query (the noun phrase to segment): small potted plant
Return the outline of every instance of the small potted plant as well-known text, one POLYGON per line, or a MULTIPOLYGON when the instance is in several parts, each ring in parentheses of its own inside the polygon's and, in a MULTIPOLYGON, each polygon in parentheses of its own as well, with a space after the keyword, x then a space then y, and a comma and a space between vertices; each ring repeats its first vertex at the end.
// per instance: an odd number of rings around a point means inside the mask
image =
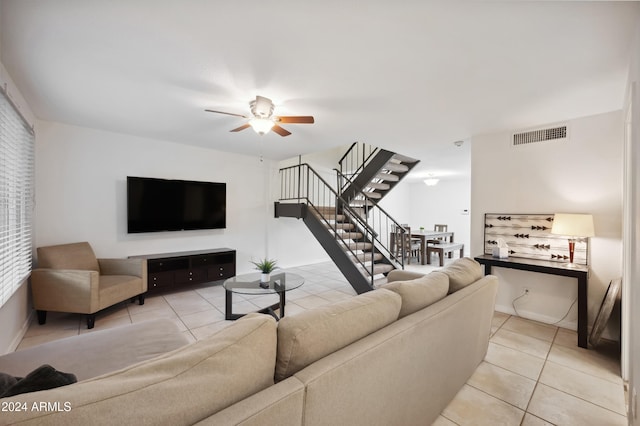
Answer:
POLYGON ((270 280, 270 274, 276 267, 277 261, 274 259, 266 259, 266 258, 259 261, 250 261, 255 267, 255 269, 259 270, 261 273, 260 283, 268 283, 270 280))

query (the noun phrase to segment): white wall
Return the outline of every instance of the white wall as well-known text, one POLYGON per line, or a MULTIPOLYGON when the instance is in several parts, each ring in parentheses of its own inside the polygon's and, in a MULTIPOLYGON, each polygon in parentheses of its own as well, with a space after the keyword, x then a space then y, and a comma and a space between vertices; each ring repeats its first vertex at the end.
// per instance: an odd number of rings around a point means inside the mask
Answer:
MULTIPOLYGON (((185 145, 48 122, 39 122, 36 154, 36 246, 88 240, 99 257, 125 257, 133 255, 226 247, 237 249, 237 273, 247 272, 252 268, 248 260, 266 256, 280 255, 284 258, 288 257, 288 246, 267 248, 269 228, 273 220, 273 200, 271 196, 273 165, 268 161, 260 162, 259 158, 222 152, 185 145), (227 182, 227 228, 220 230, 127 234, 126 227, 126 176, 134 176, 227 182)), ((292 249, 297 261, 303 262, 305 258, 292 249)))
POLYGON ((380 202, 379 205, 381 207, 400 224, 409 223, 411 226, 411 203, 410 184, 404 181, 402 181, 394 187, 380 202))
POLYGON ((632 54, 629 78, 629 93, 630 97, 628 105, 632 104, 632 114, 626 116, 629 121, 628 130, 630 134, 626 148, 625 205, 625 217, 627 221, 625 228, 625 274, 623 278, 623 296, 627 298, 624 314, 626 318, 624 337, 629 339, 623 342, 623 377, 629 380, 629 405, 631 412, 628 419, 629 425, 640 426, 640 418, 637 395, 640 390, 640 243, 640 22, 637 23, 635 37, 631 50, 632 54))
POLYGON ((300 163, 306 163, 310 165, 332 188, 336 189, 337 183, 337 175, 334 169, 339 169, 339 161, 340 159, 348 149, 350 145, 346 145, 326 150, 305 154, 280 161, 277 167, 282 168, 298 165, 300 163))
MULTIPOLYGON (((133 255, 228 247, 237 250, 237 273, 249 272, 252 267, 249 260, 265 256, 277 258, 282 268, 329 260, 324 251, 301 221, 287 218, 274 220, 273 202, 277 199, 278 166, 271 161, 185 145, 51 122, 39 121, 36 127, 36 181, 35 246, 40 246, 78 241, 90 241, 98 257, 125 257, 133 255), (126 234, 126 176, 137 176, 227 182, 227 229, 219 230, 126 234)), ((26 329, 31 311, 28 286, 24 285, 0 310, 0 354, 14 350, 26 329)))
MULTIPOLYGON (((623 122, 621 110, 609 113, 567 121, 571 138, 565 142, 544 142, 516 147, 510 147, 510 132, 478 136, 472 138, 471 217, 471 253, 481 253, 483 249, 483 222, 485 213, 535 213, 580 212, 593 214, 596 235, 591 241, 588 305, 589 325, 594 320, 610 280, 622 275, 622 182, 623 122)), ((531 294, 517 303, 519 315, 551 323, 561 319, 577 296, 576 279, 496 268, 500 281, 497 303, 497 310, 513 313, 511 302, 523 292, 525 286, 531 289, 531 294)), ((577 312, 575 305, 560 326, 576 329, 577 312)), ((605 337, 618 339, 617 330, 605 330, 605 337)))
MULTIPOLYGON (((279 259, 279 263, 284 267, 330 261, 329 257, 301 219, 283 217, 269 222, 269 249, 273 256, 279 259)), ((279 182, 278 169, 290 166, 294 166, 300 163, 307 163, 335 190, 337 182, 336 175, 334 168, 339 168, 338 162, 350 146, 346 145, 327 150, 305 154, 300 157, 295 157, 281 161, 273 166, 273 179, 279 182)), ((273 201, 280 198, 280 184, 275 184, 272 193, 273 201)), ((274 217, 272 212, 269 217, 274 217)))
POLYGON ((448 230, 455 233, 454 240, 465 245, 465 256, 472 256, 479 253, 470 252, 470 216, 468 212, 470 208, 470 181, 468 176, 442 177, 436 186, 427 186, 422 182, 414 182, 409 184, 410 211, 410 218, 409 222, 413 230, 422 226, 427 230, 432 230, 435 224, 448 224, 448 230), (467 210, 467 214, 463 214, 463 210, 467 210))

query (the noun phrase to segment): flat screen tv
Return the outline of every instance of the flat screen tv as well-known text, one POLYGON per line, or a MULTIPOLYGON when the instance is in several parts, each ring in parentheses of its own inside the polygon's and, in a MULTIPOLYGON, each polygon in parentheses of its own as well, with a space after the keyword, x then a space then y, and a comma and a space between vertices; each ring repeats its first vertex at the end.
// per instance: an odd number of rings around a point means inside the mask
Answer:
POLYGON ((127 177, 127 211, 128 233, 138 233, 191 230, 226 228, 226 183, 222 183, 137 177, 127 177))

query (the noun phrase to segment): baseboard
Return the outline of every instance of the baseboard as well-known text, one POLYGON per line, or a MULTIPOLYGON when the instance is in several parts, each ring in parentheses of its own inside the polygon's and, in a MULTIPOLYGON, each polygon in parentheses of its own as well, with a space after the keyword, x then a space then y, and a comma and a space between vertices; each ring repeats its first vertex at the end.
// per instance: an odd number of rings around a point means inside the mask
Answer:
POLYGON ((535 312, 518 309, 517 314, 512 306, 500 305, 495 305, 495 311, 521 317, 527 319, 551 325, 553 325, 570 330, 577 331, 577 320, 563 320, 561 321, 557 318, 551 317, 535 312))
POLYGON ((14 352, 17 348, 20 343, 23 339, 27 332, 31 323, 31 321, 35 311, 32 309, 22 326, 18 334, 14 338, 9 347, 9 351, 6 353, 14 352))

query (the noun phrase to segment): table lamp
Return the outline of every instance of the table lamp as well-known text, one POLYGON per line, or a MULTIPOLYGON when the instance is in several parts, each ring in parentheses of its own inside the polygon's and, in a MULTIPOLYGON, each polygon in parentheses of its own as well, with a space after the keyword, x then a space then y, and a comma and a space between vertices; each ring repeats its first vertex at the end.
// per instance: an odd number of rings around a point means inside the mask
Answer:
POLYGON ((575 246, 576 241, 582 240, 595 235, 592 215, 588 214, 577 214, 555 213, 551 233, 552 234, 561 235, 569 237, 569 258, 570 262, 565 266, 571 267, 575 267, 579 266, 573 263, 575 246))

